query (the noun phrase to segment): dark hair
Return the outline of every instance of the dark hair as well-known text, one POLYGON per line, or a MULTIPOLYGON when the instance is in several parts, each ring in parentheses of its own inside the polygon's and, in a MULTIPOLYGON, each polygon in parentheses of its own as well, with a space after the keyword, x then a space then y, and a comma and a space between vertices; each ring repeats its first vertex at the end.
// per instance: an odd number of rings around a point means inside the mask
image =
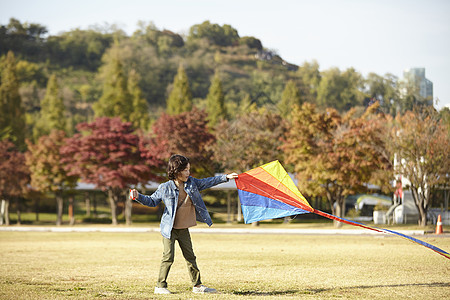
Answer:
POLYGON ((188 164, 189 164, 189 159, 186 157, 182 155, 175 154, 170 157, 167 168, 168 177, 171 181, 172 180, 176 179, 177 174, 186 169, 188 164))

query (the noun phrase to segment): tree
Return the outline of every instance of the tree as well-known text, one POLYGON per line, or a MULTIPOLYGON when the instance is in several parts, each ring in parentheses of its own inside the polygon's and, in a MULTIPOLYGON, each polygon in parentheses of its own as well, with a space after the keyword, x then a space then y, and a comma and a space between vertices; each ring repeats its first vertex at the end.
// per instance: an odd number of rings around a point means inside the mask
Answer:
POLYGON ((420 216, 419 225, 426 226, 427 222, 427 211, 431 204, 431 191, 440 184, 445 184, 448 180, 448 176, 450 161, 450 139, 449 134, 450 130, 449 126, 439 119, 439 115, 433 108, 429 108, 420 112, 417 108, 414 112, 408 112, 403 115, 397 115, 393 124, 392 129, 386 143, 393 159, 395 155, 398 163, 394 166, 395 173, 410 181, 410 188, 417 208, 420 216))
POLYGON ((31 186, 38 191, 47 192, 54 192, 57 205, 57 218, 56 225, 62 225, 62 219, 64 198, 64 191, 75 188, 78 177, 76 174, 69 174, 65 167, 64 156, 60 150, 65 146, 66 138, 65 132, 61 130, 52 130, 49 135, 41 136, 35 145, 30 142, 27 142, 29 150, 26 154, 26 161, 31 173, 31 186))
POLYGON ((211 44, 215 45, 224 46, 231 46, 235 44, 239 41, 239 36, 237 30, 229 25, 225 24, 221 26, 217 24, 212 24, 208 21, 205 21, 201 24, 194 25, 189 29, 189 34, 187 38, 189 42, 198 39, 204 39, 208 40, 211 44))
POLYGON ((22 57, 29 59, 35 60, 44 56, 45 35, 47 34, 47 28, 41 25, 34 23, 20 23, 20 21, 14 18, 10 18, 9 24, 0 26, 0 55, 3 55, 10 51, 12 51, 22 57))
POLYGON ((128 89, 132 99, 133 106, 133 110, 130 116, 130 120, 136 129, 141 129, 145 131, 147 130, 150 122, 149 115, 148 111, 149 111, 148 105, 146 101, 142 95, 142 91, 139 86, 139 76, 134 69, 130 71, 128 78, 128 89))
POLYGON ((167 100, 167 113, 170 115, 174 115, 179 114, 185 112, 189 112, 192 108, 192 94, 190 89, 187 75, 183 66, 180 64, 178 71, 174 79, 172 89, 167 100))
POLYGON ((374 73, 369 73, 365 81, 367 86, 367 93, 370 98, 375 100, 380 103, 380 109, 384 112, 391 115, 395 115, 396 113, 397 107, 400 103, 399 102, 398 90, 397 85, 397 78, 391 74, 387 74, 383 77, 378 75, 374 73))
POLYGON ((208 130, 208 125, 206 113, 195 108, 190 112, 186 112, 173 116, 163 113, 160 117, 153 125, 153 132, 154 136, 152 140, 151 152, 155 153, 160 160, 167 160, 173 154, 181 154, 189 157, 192 166, 191 171, 194 175, 201 177, 214 175, 214 170, 212 157, 213 153, 210 147, 215 141, 214 136, 208 130))
MULTIPOLYGON (((151 161, 148 157, 143 157, 143 152, 140 146, 140 141, 139 136, 134 133, 134 130, 130 122, 123 123, 119 118, 110 118, 105 117, 97 118, 93 123, 81 123, 76 126, 81 133, 75 135, 66 142, 66 146, 61 149, 61 153, 66 157, 65 163, 70 175, 77 175, 85 182, 95 184, 97 187, 107 191, 111 208, 112 220, 112 225, 117 225, 117 205, 119 200, 130 186, 156 178, 154 166, 160 166, 156 160, 151 161)), ((126 223, 131 225, 131 212, 127 212, 126 217, 126 223)))
POLYGON ((263 164, 277 159, 281 159, 282 151, 279 149, 282 143, 280 139, 283 135, 285 130, 285 125, 280 116, 266 109, 254 110, 240 116, 232 121, 226 121, 219 124, 216 128, 215 134, 217 141, 213 147, 215 160, 221 163, 224 168, 231 171, 245 171, 263 164))
POLYGON ((290 80, 286 85, 282 95, 281 101, 278 106, 279 106, 280 114, 283 118, 285 118, 289 119, 292 108, 295 105, 301 105, 302 103, 299 90, 296 85, 296 83, 292 80, 290 80))
POLYGON ((45 96, 41 102, 41 106, 40 117, 38 120, 36 125, 33 130, 35 139, 36 139, 43 135, 48 135, 53 130, 66 131, 66 124, 65 108, 64 104, 58 84, 57 80, 56 75, 52 75, 49 79, 45 96))
POLYGON ((320 83, 321 79, 321 74, 319 69, 319 65, 317 61, 313 60, 312 62, 304 62, 299 68, 297 72, 299 76, 303 83, 301 94, 305 99, 305 102, 313 103, 317 103, 317 96, 320 83))
POLYGON ((329 107, 334 108, 341 112, 347 111, 356 106, 363 104, 364 95, 361 91, 363 86, 362 76, 352 68, 347 69, 345 72, 341 72, 338 68, 332 68, 321 73, 322 76, 320 82, 317 93, 317 104, 324 108, 329 107))
MULTIPOLYGON (((305 102, 301 108, 296 108, 292 115, 292 124, 287 133, 282 147, 285 155, 285 162, 293 164, 301 191, 312 196, 325 196, 330 204, 333 214, 343 218, 345 206, 345 196, 360 191, 366 190, 366 185, 376 170, 388 168, 389 162, 385 155, 379 155, 384 145, 381 133, 383 122, 372 112, 377 109, 377 105, 371 106, 361 117, 355 117, 355 109, 342 116, 335 109, 329 109, 323 113, 318 113, 315 106, 305 102)), ((340 226, 339 222, 335 222, 335 226, 340 226)))
MULTIPOLYGON (((0 142, 0 197, 2 208, 4 215, 0 215, 0 226, 5 218, 5 224, 9 226, 9 203, 11 199, 15 199, 18 203, 18 198, 25 194, 27 190, 27 185, 30 181, 30 177, 28 168, 25 164, 24 154, 18 151, 16 146, 9 141, 5 140, 0 142)), ((20 225, 20 214, 18 214, 18 222, 20 225)))
POLYGON ((120 117, 121 120, 125 122, 130 121, 130 117, 133 111, 133 99, 128 88, 128 79, 124 71, 123 66, 119 58, 118 53, 112 53, 105 58, 105 64, 102 70, 102 74, 104 74, 103 87, 102 95, 97 103, 94 104, 94 109, 96 117, 120 117))
POLYGON ((222 85, 219 73, 218 74, 217 70, 212 81, 207 98, 207 111, 209 123, 209 127, 214 127, 220 120, 226 118, 226 113, 224 105, 224 101, 225 97, 223 91, 222 85))
POLYGON ((0 69, 2 70, 1 74, 0 95, 0 140, 7 139, 11 140, 17 146, 19 150, 23 150, 25 147, 25 121, 24 110, 22 106, 21 98, 19 92, 19 84, 16 73, 16 61, 13 52, 9 51, 5 58, 1 59, 0 69))

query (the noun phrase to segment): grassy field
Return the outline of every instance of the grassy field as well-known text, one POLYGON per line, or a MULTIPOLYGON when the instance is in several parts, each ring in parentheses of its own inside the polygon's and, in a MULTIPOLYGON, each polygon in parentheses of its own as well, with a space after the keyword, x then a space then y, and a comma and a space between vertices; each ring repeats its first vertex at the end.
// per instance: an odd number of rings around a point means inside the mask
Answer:
MULTIPOLYGON (((450 261, 427 249, 400 238, 379 236, 241 235, 203 234, 191 234, 204 284, 215 288, 220 292, 215 295, 196 295, 191 292, 186 266, 179 249, 169 277, 169 288, 175 292, 166 299, 268 299, 274 298, 369 299, 446 299, 450 294, 450 261)), ((162 251, 161 235, 157 233, 99 233, 0 232, 0 299, 159 299, 153 292, 162 251)), ((450 251, 450 238, 446 236, 425 236, 419 238, 445 250, 450 251)))

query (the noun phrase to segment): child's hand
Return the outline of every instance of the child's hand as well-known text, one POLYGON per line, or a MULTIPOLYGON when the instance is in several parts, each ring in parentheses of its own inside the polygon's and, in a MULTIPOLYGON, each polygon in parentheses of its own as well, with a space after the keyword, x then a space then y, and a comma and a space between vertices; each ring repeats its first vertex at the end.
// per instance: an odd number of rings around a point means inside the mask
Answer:
POLYGON ((238 174, 236 173, 231 173, 227 175, 227 179, 237 179, 238 178, 238 174))
POLYGON ((130 193, 129 196, 131 200, 136 200, 138 196, 138 193, 136 189, 130 189, 130 193))

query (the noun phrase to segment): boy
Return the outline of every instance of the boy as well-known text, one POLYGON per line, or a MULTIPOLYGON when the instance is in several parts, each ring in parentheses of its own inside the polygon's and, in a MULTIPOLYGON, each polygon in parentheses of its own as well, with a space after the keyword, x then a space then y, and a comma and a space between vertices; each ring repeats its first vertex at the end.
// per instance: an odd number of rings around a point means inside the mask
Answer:
POLYGON ((167 279, 172 263, 173 265, 175 250, 175 241, 179 241, 178 242, 188 266, 189 273, 193 286, 193 293, 216 293, 215 289, 204 286, 201 281, 200 272, 196 263, 196 257, 193 251, 189 228, 196 225, 196 221, 200 221, 212 226, 212 220, 200 195, 200 191, 238 177, 238 174, 234 173, 202 179, 197 179, 190 176, 190 163, 187 157, 180 155, 172 155, 169 160, 167 170, 169 181, 162 183, 152 195, 145 195, 139 194, 136 189, 130 190, 130 197, 140 203, 147 206, 154 207, 163 201, 165 206, 160 225, 164 248, 157 284, 155 288, 155 294, 168 294, 172 293, 167 289, 167 279))

